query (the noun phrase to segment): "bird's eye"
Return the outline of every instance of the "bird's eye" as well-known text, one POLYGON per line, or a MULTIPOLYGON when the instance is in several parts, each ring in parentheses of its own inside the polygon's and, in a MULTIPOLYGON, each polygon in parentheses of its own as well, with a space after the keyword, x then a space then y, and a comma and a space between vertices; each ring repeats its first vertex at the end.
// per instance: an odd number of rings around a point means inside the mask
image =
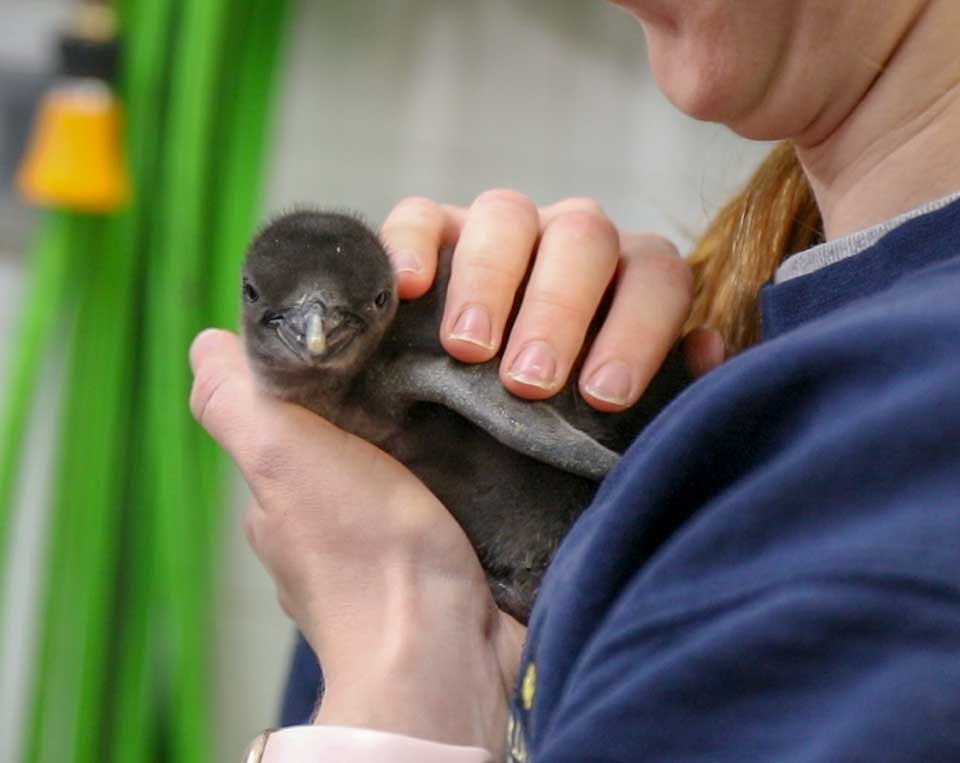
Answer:
POLYGON ((281 313, 270 311, 266 311, 262 318, 262 323, 269 326, 276 326, 284 319, 281 313))
POLYGON ((247 280, 243 280, 243 293, 245 301, 249 303, 254 303, 258 301, 259 295, 256 289, 247 280))
POLYGON ((374 303, 377 308, 383 308, 387 303, 389 299, 389 292, 386 290, 382 290, 375 298, 374 303))

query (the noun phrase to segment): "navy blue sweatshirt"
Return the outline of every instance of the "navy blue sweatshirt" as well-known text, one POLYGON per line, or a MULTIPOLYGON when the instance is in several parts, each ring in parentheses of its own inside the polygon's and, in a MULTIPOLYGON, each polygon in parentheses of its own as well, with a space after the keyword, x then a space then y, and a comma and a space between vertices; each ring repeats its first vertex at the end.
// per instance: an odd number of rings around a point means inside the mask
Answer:
MULTIPOLYGON (((598 761, 775 761, 782 763, 841 761, 960 761, 960 201, 903 223, 860 254, 762 290, 764 341, 689 387, 637 439, 563 543, 547 575, 532 617, 508 736, 511 760, 547 763, 598 761)), ((287 697, 284 722, 304 722, 316 694, 316 666, 301 646, 301 664, 287 697)))

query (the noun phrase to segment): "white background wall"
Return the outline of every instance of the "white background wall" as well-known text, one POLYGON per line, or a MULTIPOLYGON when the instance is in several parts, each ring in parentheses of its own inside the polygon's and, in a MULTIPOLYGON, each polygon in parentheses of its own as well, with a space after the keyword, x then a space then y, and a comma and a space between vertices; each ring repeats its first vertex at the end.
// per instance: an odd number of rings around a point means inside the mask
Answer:
MULTIPOLYGON (((356 209, 378 224, 395 201, 410 193, 465 204, 483 190, 499 186, 522 190, 542 205, 570 195, 596 197, 622 227, 654 230, 670 236, 685 251, 710 214, 749 173, 766 147, 741 141, 718 127, 696 123, 679 115, 661 97, 647 73, 641 28, 625 13, 597 0, 303 0, 294 18, 270 171, 269 210, 305 203, 356 209)), ((246 547, 239 527, 245 493, 240 486, 226 543, 216 639, 219 760, 237 760, 250 737, 274 722, 293 633, 275 603, 272 586, 246 547)), ((26 581, 37 555, 39 512, 31 511, 23 532, 15 580, 26 581)), ((19 609, 15 626, 19 647, 2 655, 0 675, 23 663, 29 646, 28 615, 19 609)), ((9 679, 0 682, 0 746, 16 728, 14 687, 9 679)), ((19 290, 24 266, 16 251, 0 267, 0 293, 11 296, 19 290)), ((13 310, 0 311, 0 363, 10 337, 13 310)), ((9 33, 0 23, 0 50, 9 33)), ((0 0, 1 14, 14 2, 0 0)))
POLYGON ((517 187, 543 204, 567 195, 589 195, 603 201, 613 219, 627 226, 656 229, 685 242, 702 227, 707 215, 746 174, 763 149, 734 138, 721 128, 692 122, 676 113, 659 93, 647 72, 641 27, 628 14, 599 0, 317 0, 305 3, 297 19, 275 159, 270 203, 275 206, 306 201, 356 207, 378 221, 403 194, 418 193, 467 204, 480 190, 498 186, 517 187))

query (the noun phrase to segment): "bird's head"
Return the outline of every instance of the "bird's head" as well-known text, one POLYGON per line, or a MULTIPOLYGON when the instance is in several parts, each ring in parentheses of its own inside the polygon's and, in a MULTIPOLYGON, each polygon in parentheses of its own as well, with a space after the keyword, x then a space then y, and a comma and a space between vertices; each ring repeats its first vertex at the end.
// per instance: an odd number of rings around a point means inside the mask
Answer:
POLYGON ((247 253, 242 273, 243 329, 249 357, 260 370, 275 373, 326 370, 346 372, 357 369, 376 348, 396 312, 398 298, 394 272, 385 250, 375 233, 356 218, 343 214, 298 210, 275 219, 256 236, 247 253))

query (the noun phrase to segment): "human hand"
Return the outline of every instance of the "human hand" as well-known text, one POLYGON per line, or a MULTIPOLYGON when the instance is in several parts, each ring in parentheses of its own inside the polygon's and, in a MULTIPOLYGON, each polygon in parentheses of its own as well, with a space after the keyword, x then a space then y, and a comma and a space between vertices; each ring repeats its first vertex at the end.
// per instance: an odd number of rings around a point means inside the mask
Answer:
POLYGON ((340 430, 301 407, 275 399, 258 390, 238 337, 228 332, 210 330, 196 337, 189 356, 195 377, 190 403, 194 416, 234 459, 256 498, 247 515, 245 529, 250 544, 275 581, 281 605, 300 628, 323 664, 326 692, 316 723, 367 727, 456 744, 480 746, 498 754, 503 748, 509 697, 515 682, 525 628, 495 607, 483 571, 463 531, 443 505, 403 465, 369 443, 340 430))
MULTIPOLYGON (((613 298, 606 318, 587 355, 579 377, 579 390, 588 404, 601 411, 621 411, 636 403, 681 335, 692 305, 693 283, 690 269, 670 242, 657 235, 619 232, 597 203, 588 199, 568 199, 539 210, 527 197, 512 191, 496 190, 482 193, 468 209, 417 198, 404 199, 392 209, 382 228, 382 237, 397 269, 400 297, 415 298, 426 292, 433 283, 440 249, 456 247, 439 339, 452 356, 467 363, 484 362, 495 356, 504 342, 504 332, 518 290, 530 268, 522 302, 503 351, 499 378, 512 393, 527 399, 546 399, 561 390, 585 341, 587 330, 610 283, 614 284, 613 298)), ((686 337, 684 349, 691 372, 697 377, 723 362, 723 341, 718 332, 699 328, 686 337)))

